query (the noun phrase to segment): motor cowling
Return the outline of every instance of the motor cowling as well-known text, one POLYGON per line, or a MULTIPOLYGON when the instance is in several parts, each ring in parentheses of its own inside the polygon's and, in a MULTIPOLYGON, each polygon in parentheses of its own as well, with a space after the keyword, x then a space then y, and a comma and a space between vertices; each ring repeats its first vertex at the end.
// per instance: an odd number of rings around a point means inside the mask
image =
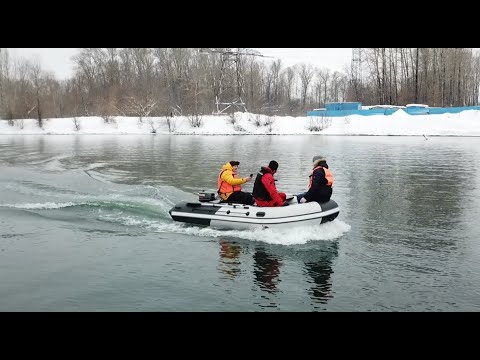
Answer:
POLYGON ((201 202, 207 202, 215 200, 215 193, 203 192, 201 192, 197 195, 199 196, 198 200, 201 202))

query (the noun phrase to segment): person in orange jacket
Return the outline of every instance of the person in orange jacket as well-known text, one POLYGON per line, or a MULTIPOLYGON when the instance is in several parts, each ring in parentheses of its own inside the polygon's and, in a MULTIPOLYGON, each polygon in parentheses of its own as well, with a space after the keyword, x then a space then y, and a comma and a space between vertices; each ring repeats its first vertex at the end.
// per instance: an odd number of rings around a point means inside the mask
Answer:
POLYGON ((278 161, 272 160, 267 167, 262 167, 255 180, 255 181, 252 193, 255 199, 257 206, 264 207, 270 207, 283 206, 287 204, 285 202, 286 198, 286 193, 279 193, 276 188, 275 181, 273 176, 276 172, 278 168, 278 161))
POLYGON ((221 202, 236 203, 249 205, 253 205, 255 201, 253 197, 250 193, 244 192, 241 189, 241 185, 252 180, 252 176, 239 178, 237 174, 238 167, 240 163, 239 161, 230 161, 224 165, 223 164, 222 170, 219 174, 217 179, 218 189, 218 193, 221 198, 221 202))

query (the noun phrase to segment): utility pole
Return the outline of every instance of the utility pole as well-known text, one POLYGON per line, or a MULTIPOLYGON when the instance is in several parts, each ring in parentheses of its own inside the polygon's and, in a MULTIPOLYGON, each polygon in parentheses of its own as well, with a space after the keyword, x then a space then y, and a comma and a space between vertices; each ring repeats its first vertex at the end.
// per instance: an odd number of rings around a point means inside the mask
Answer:
POLYGON ((245 56, 262 57, 269 57, 263 55, 259 52, 248 48, 201 48, 200 52, 216 55, 220 55, 220 72, 218 77, 215 81, 214 91, 216 111, 215 114, 219 115, 225 113, 229 108, 234 107, 242 111, 247 112, 246 105, 243 100, 245 94, 244 73, 243 64, 245 56))
POLYGON ((352 48, 352 59, 351 63, 352 83, 354 91, 354 96, 356 101, 360 101, 361 96, 360 95, 363 81, 362 76, 362 48, 352 48))

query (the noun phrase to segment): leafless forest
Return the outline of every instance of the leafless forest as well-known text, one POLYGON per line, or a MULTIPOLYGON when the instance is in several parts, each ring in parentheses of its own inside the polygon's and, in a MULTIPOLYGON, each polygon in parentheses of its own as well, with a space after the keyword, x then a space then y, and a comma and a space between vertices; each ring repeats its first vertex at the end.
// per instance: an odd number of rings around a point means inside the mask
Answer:
POLYGON ((361 101, 363 105, 423 103, 432 106, 467 106, 479 104, 480 69, 480 54, 469 48, 353 48, 351 64, 341 72, 315 68, 306 62, 285 68, 279 59, 268 60, 242 49, 158 48, 81 48, 74 57, 75 69, 72 78, 60 81, 52 74, 43 70, 41 64, 24 58, 12 58, 6 49, 0 49, 0 118, 5 120, 35 118, 41 127, 42 119, 85 116, 101 116, 105 119, 114 116, 134 116, 138 117, 184 115, 189 116, 213 114, 219 112, 230 113, 244 109, 255 114, 304 116, 309 109, 324 107, 325 103, 339 101, 361 101))

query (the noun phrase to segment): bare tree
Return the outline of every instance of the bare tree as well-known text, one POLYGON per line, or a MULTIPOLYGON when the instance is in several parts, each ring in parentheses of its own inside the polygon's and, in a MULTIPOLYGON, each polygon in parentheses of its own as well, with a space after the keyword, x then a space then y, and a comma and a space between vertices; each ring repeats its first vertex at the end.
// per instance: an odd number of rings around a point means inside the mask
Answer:
POLYGON ((9 65, 9 59, 8 50, 0 48, 0 118, 6 111, 6 104, 5 93, 8 79, 9 65))
POLYGON ((132 96, 125 98, 124 113, 129 115, 138 116, 141 122, 143 117, 149 117, 154 109, 157 103, 154 99, 150 98, 147 94, 147 96, 143 98, 135 97, 137 96, 132 96))
POLYGON ((81 125, 79 119, 76 117, 73 118, 74 129, 77 131, 79 131, 81 127, 81 125))
POLYGON ((354 49, 355 61, 342 72, 332 72, 328 69, 314 70, 310 64, 299 64, 282 70, 281 60, 277 60, 267 65, 253 56, 226 56, 222 52, 204 53, 201 49, 163 48, 81 48, 73 58, 75 69, 73 76, 65 81, 58 81, 54 75, 41 70, 39 66, 23 59, 10 58, 7 49, 0 49, 0 116, 13 120, 29 117, 34 113, 40 124, 48 117, 101 115, 109 121, 116 115, 163 116, 175 109, 180 114, 201 115, 214 112, 215 99, 223 91, 232 91, 232 97, 241 95, 248 109, 267 116, 280 111, 293 115, 302 114, 311 106, 322 106, 331 101, 360 101, 366 105, 385 103, 400 105, 419 101, 432 106, 454 106, 475 105, 479 103, 480 61, 478 52, 464 48, 370 48, 354 49), (227 80, 225 74, 226 58, 235 63, 227 80))
POLYGON ((330 79, 330 71, 327 69, 323 70, 318 71, 318 77, 322 85, 323 91, 323 96, 322 101, 324 105, 328 102, 327 92, 328 90, 328 83, 330 79))
POLYGON ((313 77, 314 73, 314 71, 312 65, 301 64, 300 67, 300 72, 299 72, 301 83, 302 92, 301 90, 301 96, 303 108, 305 108, 306 103, 307 99, 307 96, 309 85, 313 77))
POLYGON ((293 92, 293 87, 295 80, 296 74, 292 67, 290 67, 286 69, 286 92, 287 100, 290 101, 292 100, 293 92))

